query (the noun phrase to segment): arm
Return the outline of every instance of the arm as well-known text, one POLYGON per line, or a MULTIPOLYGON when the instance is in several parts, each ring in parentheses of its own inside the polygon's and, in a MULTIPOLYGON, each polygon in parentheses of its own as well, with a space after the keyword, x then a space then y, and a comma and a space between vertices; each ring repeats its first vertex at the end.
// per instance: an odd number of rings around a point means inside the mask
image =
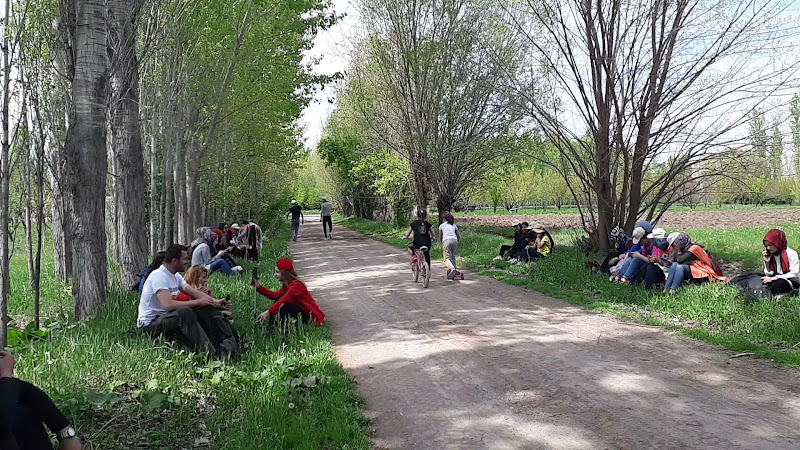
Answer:
POLYGON ((172 311, 187 306, 192 308, 213 305, 217 304, 211 297, 200 292, 190 286, 186 285, 182 289, 183 292, 190 296, 194 300, 186 301, 177 301, 172 298, 168 290, 164 289, 157 292, 156 296, 161 306, 167 311, 172 311))
POLYGON ((800 261, 793 253, 788 253, 789 265, 789 269, 786 273, 782 274, 777 274, 773 275, 772 279, 783 279, 790 280, 798 278, 800 275, 800 261))
POLYGON ((460 237, 461 237, 460 231, 456 228, 455 230, 456 236, 458 241, 460 241, 460 237))
POLYGON ((404 239, 409 239, 413 231, 413 228, 409 226, 409 227, 405 235, 404 234, 404 239))
POLYGON ((301 224, 304 223, 304 216, 302 210, 300 211, 301 223, 301 224))
POLYGON ((258 293, 272 300, 278 300, 284 293, 283 287, 278 291, 272 291, 260 285, 256 287, 258 293))
POLYGON ((676 253, 676 257, 675 258, 677 263, 682 264, 687 264, 698 259, 697 258, 693 253, 686 251, 688 252, 680 253, 676 253))
MULTIPOLYGON (((28 385, 25 394, 28 394, 30 403, 50 430, 55 434, 65 430, 69 427, 69 422, 66 418, 49 397, 40 389, 32 385, 28 385)), ((82 449, 82 443, 76 438, 68 438, 60 441, 58 447, 59 450, 78 450, 82 449)))

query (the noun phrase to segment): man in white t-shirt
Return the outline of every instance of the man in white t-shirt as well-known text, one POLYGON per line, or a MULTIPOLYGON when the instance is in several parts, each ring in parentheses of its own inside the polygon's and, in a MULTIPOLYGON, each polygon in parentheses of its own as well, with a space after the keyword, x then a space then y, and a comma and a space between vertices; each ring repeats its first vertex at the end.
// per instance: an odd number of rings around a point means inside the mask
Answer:
POLYGON ((203 326, 213 326, 213 318, 204 318, 198 323, 198 314, 207 310, 210 316, 221 304, 221 300, 217 300, 187 284, 178 272, 184 271, 189 261, 187 247, 179 245, 171 245, 166 251, 163 263, 159 268, 150 273, 143 286, 138 311, 137 325, 152 335, 180 335, 182 341, 193 350, 199 352, 207 351, 216 356, 225 349, 217 349, 209 338, 208 331, 203 326), (187 301, 177 301, 176 298, 181 291, 193 300, 187 301))

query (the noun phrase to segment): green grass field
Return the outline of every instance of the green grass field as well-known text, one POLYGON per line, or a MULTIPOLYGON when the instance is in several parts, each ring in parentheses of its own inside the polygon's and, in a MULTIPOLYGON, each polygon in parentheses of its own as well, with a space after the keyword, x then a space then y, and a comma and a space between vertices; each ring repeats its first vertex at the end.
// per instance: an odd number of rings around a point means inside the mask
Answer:
MULTIPOLYGON (((246 275, 232 280, 215 273, 210 278, 210 285, 217 298, 230 294, 234 303, 235 324, 247 347, 242 354, 230 362, 211 361, 163 341, 155 341, 134 331, 139 293, 111 292, 107 303, 92 319, 79 324, 67 319, 72 310, 68 287, 53 279, 52 254, 46 254, 43 304, 52 330, 48 339, 33 341, 15 351, 18 361, 17 376, 43 388, 68 415, 88 449, 178 449, 182 448, 247 449, 365 449, 369 447, 365 421, 359 410, 360 400, 353 390, 353 383, 336 360, 327 327, 303 327, 296 333, 286 336, 262 337, 252 318, 253 290, 246 275)), ((27 268, 23 252, 13 257, 11 268, 13 296, 9 304, 12 316, 23 326, 33 311, 27 285, 27 268)), ((259 271, 270 275, 275 259, 287 255, 286 242, 281 239, 266 240, 259 271)), ((276 290, 277 281, 263 276, 262 283, 276 290)), ((267 298, 259 296, 259 312, 269 307, 267 298)))
MULTIPOLYGON (((749 352, 800 367, 800 297, 784 298, 779 301, 764 300, 749 306, 736 296, 736 291, 719 283, 685 287, 675 296, 647 292, 643 288, 611 284, 606 275, 594 274, 584 268, 585 254, 572 244, 572 238, 579 233, 573 230, 562 230, 554 234, 557 250, 547 259, 531 264, 510 264, 504 261, 493 261, 501 245, 510 243, 511 228, 465 227, 459 249, 459 256, 468 270, 587 307, 662 326, 717 344, 734 351, 749 352)), ((697 229, 687 230, 694 240, 704 245, 725 263, 733 264, 747 271, 761 270, 760 254, 762 247, 761 241, 768 228, 758 227, 735 229, 697 229)), ((405 231, 387 224, 355 219, 339 220, 341 225, 369 234, 398 247, 406 246, 402 237, 405 231)), ((800 226, 786 226, 786 231, 790 244, 800 241, 800 226)), ((441 251, 436 244, 432 255, 440 255, 441 251)))

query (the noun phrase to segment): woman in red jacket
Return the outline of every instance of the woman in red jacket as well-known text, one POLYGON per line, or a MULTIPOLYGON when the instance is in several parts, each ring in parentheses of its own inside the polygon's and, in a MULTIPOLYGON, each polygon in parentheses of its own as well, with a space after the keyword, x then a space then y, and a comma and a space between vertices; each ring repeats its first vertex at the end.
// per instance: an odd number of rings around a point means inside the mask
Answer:
MULTIPOLYGON (((277 261, 274 274, 276 278, 281 284, 281 289, 275 292, 269 290, 260 285, 257 286, 257 290, 261 295, 276 301, 269 309, 258 316, 256 321, 260 323, 266 321, 270 327, 274 325, 276 320, 282 322, 286 319, 300 316, 303 323, 313 323, 317 325, 322 325, 325 316, 303 283, 299 281, 291 260, 283 258, 277 261)), ((251 284, 256 285, 258 279, 252 279, 251 284)))

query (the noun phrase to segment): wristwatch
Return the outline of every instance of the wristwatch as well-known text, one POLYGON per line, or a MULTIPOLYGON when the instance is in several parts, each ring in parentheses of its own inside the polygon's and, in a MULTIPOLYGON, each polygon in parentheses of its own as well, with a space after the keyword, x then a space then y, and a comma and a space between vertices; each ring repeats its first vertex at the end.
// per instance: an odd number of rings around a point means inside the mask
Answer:
POLYGON ((76 437, 76 431, 70 426, 68 426, 68 427, 62 430, 57 433, 57 439, 60 441, 65 439, 72 438, 76 437))

